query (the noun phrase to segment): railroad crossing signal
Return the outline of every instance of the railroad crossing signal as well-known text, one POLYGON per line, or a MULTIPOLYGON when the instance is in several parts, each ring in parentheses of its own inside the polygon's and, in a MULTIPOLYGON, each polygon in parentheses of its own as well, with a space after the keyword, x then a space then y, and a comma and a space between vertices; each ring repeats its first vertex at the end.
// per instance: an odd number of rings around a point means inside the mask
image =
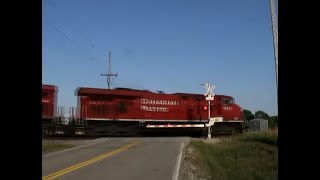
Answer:
MULTIPOLYGON (((215 86, 208 83, 207 83, 205 84, 204 84, 206 91, 204 94, 204 96, 208 97, 212 97, 216 95, 213 93, 213 88, 214 90, 215 86)), ((211 98, 208 99, 213 100, 211 98)))
MULTIPOLYGON (((208 83, 204 83, 206 84, 201 84, 205 86, 206 92, 205 91, 204 96, 206 96, 206 100, 208 101, 208 106, 206 106, 205 105, 204 110, 208 110, 208 119, 210 122, 211 117, 210 112, 211 111, 210 108, 211 110, 210 105, 210 101, 213 100, 214 100, 215 93, 214 95, 213 90, 215 87, 215 86, 208 83)), ((209 125, 208 130, 208 137, 210 140, 211 136, 211 128, 209 125)))
POLYGON ((206 100, 214 100, 214 97, 212 96, 208 96, 207 95, 206 100))

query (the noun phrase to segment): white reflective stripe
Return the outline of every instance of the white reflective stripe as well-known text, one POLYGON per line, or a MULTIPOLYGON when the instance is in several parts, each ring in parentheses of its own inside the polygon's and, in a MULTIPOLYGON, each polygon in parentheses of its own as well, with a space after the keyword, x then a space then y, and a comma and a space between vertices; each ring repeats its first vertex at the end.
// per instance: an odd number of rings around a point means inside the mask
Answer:
POLYGON ((109 121, 148 121, 152 122, 153 121, 158 122, 156 121, 167 122, 191 122, 189 121, 196 122, 201 122, 206 123, 208 122, 207 118, 206 120, 174 120, 158 119, 115 119, 99 118, 87 118, 87 120, 92 120, 109 121))
POLYGON ((149 124, 145 127, 150 128, 174 128, 178 127, 182 128, 189 127, 205 127, 204 124, 191 124, 175 125, 149 125, 149 124))
POLYGON ((239 121, 236 120, 225 120, 222 122, 244 122, 242 121, 237 120, 239 121))

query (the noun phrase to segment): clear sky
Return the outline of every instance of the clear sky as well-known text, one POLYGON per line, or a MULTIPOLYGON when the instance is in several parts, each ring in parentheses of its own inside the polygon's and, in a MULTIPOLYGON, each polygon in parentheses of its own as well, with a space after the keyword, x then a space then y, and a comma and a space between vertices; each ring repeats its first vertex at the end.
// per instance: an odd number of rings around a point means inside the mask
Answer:
POLYGON ((106 77, 100 75, 107 72, 108 52, 112 51, 112 72, 119 74, 113 81, 112 87, 123 87, 156 91, 160 90, 169 93, 183 92, 190 93, 205 93, 205 88, 199 84, 207 82, 215 85, 214 93, 233 96, 240 106, 253 112, 261 110, 271 115, 278 115, 275 67, 271 17, 269 0, 124 0, 42 0, 42 83, 57 85, 59 89, 58 105, 67 107, 76 106, 76 99, 74 92, 77 87, 90 87, 103 88, 107 87, 106 77))

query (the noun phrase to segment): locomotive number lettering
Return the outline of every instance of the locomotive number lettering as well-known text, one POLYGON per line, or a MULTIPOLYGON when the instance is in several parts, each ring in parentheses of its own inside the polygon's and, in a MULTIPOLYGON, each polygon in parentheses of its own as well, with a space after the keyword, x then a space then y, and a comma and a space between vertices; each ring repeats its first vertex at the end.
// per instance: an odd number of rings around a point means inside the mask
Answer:
POLYGON ((223 110, 232 110, 232 107, 223 107, 223 110))

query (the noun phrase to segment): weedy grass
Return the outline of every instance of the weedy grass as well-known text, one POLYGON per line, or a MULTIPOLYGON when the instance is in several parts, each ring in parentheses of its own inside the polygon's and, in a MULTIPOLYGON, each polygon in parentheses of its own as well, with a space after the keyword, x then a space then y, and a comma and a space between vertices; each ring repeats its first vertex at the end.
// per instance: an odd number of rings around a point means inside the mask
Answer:
POLYGON ((74 147, 76 145, 73 145, 65 143, 52 142, 48 141, 50 142, 43 142, 42 145, 42 153, 45 154, 58 151, 65 149, 74 147))
POLYGON ((273 180, 278 179, 278 131, 276 129, 265 132, 255 133, 247 133, 234 136, 215 144, 209 144, 202 141, 193 141, 189 144, 196 151, 195 154, 199 163, 197 163, 203 167, 199 168, 205 170, 208 178, 214 180, 228 180, 232 179, 243 180, 273 180))

